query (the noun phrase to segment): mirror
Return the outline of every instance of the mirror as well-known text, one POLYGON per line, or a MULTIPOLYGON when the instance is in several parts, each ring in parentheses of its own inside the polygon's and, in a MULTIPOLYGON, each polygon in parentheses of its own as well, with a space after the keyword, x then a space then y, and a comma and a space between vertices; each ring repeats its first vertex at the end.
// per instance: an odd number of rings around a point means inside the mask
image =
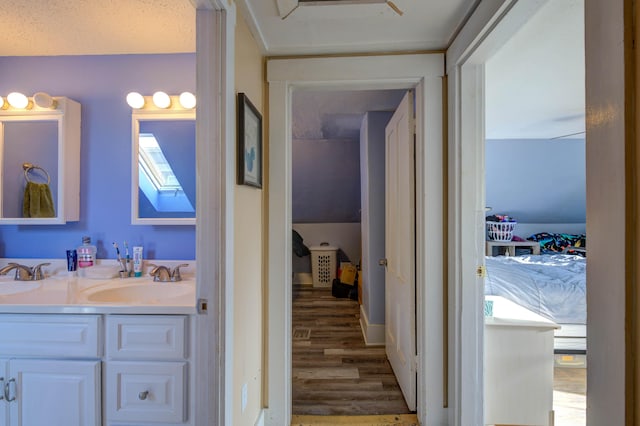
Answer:
POLYGON ((195 150, 195 111, 156 110, 151 112, 135 109, 132 114, 132 144, 133 148, 132 163, 132 224, 175 225, 195 225, 196 191, 195 150))
POLYGON ((80 104, 65 98, 56 98, 56 109, 47 109, 34 106, 30 109, 17 110, 9 108, 0 111, 0 169, 1 173, 0 188, 0 224, 63 224, 69 221, 77 221, 79 210, 79 182, 80 130, 80 104))

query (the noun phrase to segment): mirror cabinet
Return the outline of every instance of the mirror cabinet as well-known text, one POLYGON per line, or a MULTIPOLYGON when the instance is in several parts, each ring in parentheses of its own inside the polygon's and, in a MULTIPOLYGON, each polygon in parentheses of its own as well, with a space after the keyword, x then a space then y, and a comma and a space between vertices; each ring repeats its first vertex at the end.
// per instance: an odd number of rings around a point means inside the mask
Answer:
POLYGON ((81 108, 79 103, 65 97, 54 97, 50 108, 39 107, 30 102, 29 107, 24 109, 7 108, 0 110, 0 224, 37 225, 62 224, 79 220, 80 190, 80 146, 81 108))
POLYGON ((132 186, 131 190, 132 216, 131 224, 156 225, 195 225, 196 217, 195 124, 195 110, 154 108, 156 109, 132 109, 132 186))

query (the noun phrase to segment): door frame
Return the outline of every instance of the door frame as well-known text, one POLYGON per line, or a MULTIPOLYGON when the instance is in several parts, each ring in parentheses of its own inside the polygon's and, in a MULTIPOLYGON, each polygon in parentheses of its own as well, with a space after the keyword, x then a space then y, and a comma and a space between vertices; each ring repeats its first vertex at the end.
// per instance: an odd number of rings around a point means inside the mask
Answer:
POLYGON ((196 121, 196 169, 198 180, 196 187, 196 218, 196 301, 199 313, 194 316, 193 345, 194 382, 190 389, 193 393, 190 408, 194 414, 194 425, 232 425, 233 399, 226 396, 233 394, 233 270, 233 220, 235 172, 235 126, 231 125, 235 119, 234 66, 236 9, 234 3, 223 0, 190 0, 196 11, 196 95, 198 102, 196 121))
POLYGON ((264 423, 271 425, 291 424, 291 373, 292 369, 291 310, 292 300, 291 231, 292 227, 291 166, 292 151, 291 130, 291 103, 293 91, 301 89, 333 90, 416 89, 416 232, 417 236, 416 257, 416 279, 418 371, 418 417, 423 424, 443 424, 447 422, 445 370, 446 366, 445 351, 441 344, 426 344, 443 341, 444 331, 443 311, 444 275, 443 247, 444 239, 442 198, 444 185, 443 152, 444 139, 443 126, 443 95, 444 53, 426 53, 418 54, 345 57, 271 58, 267 61, 267 77, 269 96, 269 124, 268 265, 267 307, 268 315, 267 409, 264 423))

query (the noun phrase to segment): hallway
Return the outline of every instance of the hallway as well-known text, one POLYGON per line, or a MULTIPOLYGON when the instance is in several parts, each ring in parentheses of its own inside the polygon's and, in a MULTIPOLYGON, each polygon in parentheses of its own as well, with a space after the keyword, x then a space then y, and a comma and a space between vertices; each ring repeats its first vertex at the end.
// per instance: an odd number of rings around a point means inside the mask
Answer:
POLYGON ((366 347, 359 323, 359 304, 351 299, 340 299, 332 297, 330 289, 307 286, 294 285, 292 314, 293 334, 293 389, 292 396, 293 414, 322 415, 350 415, 405 414, 409 412, 382 346, 366 347))

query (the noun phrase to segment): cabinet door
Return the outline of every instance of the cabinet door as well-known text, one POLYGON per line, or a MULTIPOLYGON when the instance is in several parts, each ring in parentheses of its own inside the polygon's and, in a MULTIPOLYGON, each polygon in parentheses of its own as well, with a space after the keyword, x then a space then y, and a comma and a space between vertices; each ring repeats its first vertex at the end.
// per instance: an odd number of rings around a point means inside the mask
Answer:
POLYGON ((15 401, 8 403, 9 411, 10 426, 31 426, 38 425, 61 426, 99 426, 101 422, 100 396, 100 361, 23 360, 18 359, 9 360, 9 377, 15 380, 15 401))
POLYGON ((8 360, 6 359, 0 358, 0 426, 8 426, 8 407, 7 403, 4 399, 4 388, 7 383, 9 378, 7 374, 6 367, 8 360))

